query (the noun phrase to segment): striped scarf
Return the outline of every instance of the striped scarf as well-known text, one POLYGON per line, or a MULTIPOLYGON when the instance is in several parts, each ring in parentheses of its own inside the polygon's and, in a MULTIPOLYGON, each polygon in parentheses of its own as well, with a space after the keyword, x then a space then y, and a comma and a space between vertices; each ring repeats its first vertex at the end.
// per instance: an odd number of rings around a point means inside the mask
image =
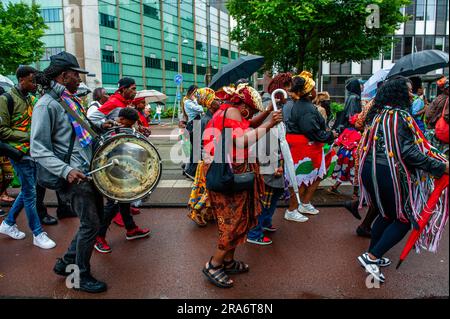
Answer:
MULTIPOLYGON (((69 107, 79 115, 81 119, 86 120, 86 113, 82 105, 80 99, 75 96, 71 94, 65 89, 61 96, 61 97, 66 103, 69 107)), ((83 148, 88 146, 92 143, 93 139, 90 133, 79 124, 76 119, 74 119, 69 113, 68 115, 80 144, 83 148)))

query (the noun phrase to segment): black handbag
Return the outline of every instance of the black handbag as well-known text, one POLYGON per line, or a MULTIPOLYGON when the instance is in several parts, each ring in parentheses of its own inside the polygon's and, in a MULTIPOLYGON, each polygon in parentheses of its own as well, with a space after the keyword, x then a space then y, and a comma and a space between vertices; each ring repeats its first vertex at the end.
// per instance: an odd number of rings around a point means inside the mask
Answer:
MULTIPOLYGON (((225 133, 223 128, 221 135, 222 146, 221 152, 217 152, 217 148, 216 148, 213 162, 211 163, 206 176, 206 187, 207 189, 215 192, 224 193, 238 192, 250 190, 254 187, 254 182, 255 176, 254 172, 247 172, 239 174, 234 174, 230 163, 227 163, 225 159, 225 133), (217 162, 218 153, 221 153, 221 161, 217 162)), ((222 127, 224 128, 224 123, 227 110, 225 110, 223 123, 222 127)))

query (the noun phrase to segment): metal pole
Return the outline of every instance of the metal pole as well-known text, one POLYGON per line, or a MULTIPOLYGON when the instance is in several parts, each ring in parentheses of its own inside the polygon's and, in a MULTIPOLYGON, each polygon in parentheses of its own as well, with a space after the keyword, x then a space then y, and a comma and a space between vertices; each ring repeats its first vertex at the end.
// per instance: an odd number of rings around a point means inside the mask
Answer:
POLYGON ((207 87, 210 84, 211 80, 211 36, 210 15, 210 0, 206 0, 206 14, 207 34, 207 62, 206 79, 206 83, 207 87))

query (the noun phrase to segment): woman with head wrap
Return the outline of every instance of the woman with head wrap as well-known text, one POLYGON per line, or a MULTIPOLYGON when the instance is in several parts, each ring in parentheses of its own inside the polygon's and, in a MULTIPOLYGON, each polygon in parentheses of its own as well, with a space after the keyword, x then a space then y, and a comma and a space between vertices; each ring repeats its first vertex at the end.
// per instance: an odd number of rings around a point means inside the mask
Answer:
POLYGON ((206 153, 204 170, 207 174, 218 141, 222 141, 221 135, 231 130, 231 141, 225 138, 225 143, 232 142, 227 145, 231 149, 225 156, 231 164, 234 174, 238 174, 250 171, 255 173, 254 185, 252 189, 236 192, 222 193, 208 190, 212 209, 217 221, 219 232, 219 239, 217 251, 206 264, 203 272, 212 283, 219 287, 226 288, 233 286, 233 282, 227 275, 247 272, 250 268, 243 262, 234 260, 234 255, 237 245, 245 242, 248 231, 257 224, 257 218, 261 211, 260 194, 264 194, 264 183, 259 173, 259 167, 249 155, 249 147, 265 134, 271 128, 282 121, 281 111, 272 112, 272 119, 268 122, 261 124, 270 113, 270 111, 263 111, 261 98, 256 90, 245 84, 241 84, 236 89, 230 88, 225 88, 223 98, 230 102, 222 104, 207 126, 204 136, 205 153, 206 153), (257 112, 261 114, 252 119, 257 112))
MULTIPOLYGON (((206 186, 206 178, 203 167, 204 165, 203 160, 198 163, 189 201, 188 206, 190 207, 190 211, 187 216, 199 226, 202 227, 206 226, 208 221, 214 220, 206 186)), ((197 99, 199 104, 207 108, 206 112, 201 119, 201 135, 202 137, 207 124, 212 118, 214 113, 219 109, 221 102, 212 89, 208 88, 201 88, 197 90, 197 99)), ((203 151, 203 143, 201 147, 203 151)))
POLYGON ((323 148, 325 143, 332 144, 337 134, 327 130, 325 121, 311 101, 316 97, 315 84, 311 74, 304 70, 300 75, 294 77, 291 93, 294 103, 289 120, 287 122, 287 133, 286 138, 290 146, 291 152, 296 170, 296 181, 290 181, 291 185, 296 182, 300 187, 300 194, 301 204, 297 203, 296 197, 291 188, 291 198, 289 207, 285 214, 285 219, 300 222, 304 222, 308 219, 301 213, 314 214, 319 214, 318 210, 314 208, 310 202, 313 195, 321 180, 326 174, 325 158, 323 148))

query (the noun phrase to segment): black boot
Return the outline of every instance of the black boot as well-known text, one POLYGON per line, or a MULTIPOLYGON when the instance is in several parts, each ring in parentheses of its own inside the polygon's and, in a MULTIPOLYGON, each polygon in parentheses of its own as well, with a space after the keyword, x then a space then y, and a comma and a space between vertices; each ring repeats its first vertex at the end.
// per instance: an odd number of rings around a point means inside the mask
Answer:
POLYGON ((71 263, 69 263, 65 261, 61 258, 58 258, 53 269, 54 272, 58 275, 67 277, 68 276, 72 273, 71 272, 66 270, 67 268, 71 263))
POLYGON ((58 220, 54 217, 48 214, 46 214, 41 220, 40 218, 41 223, 45 225, 56 225, 58 222, 58 220))

